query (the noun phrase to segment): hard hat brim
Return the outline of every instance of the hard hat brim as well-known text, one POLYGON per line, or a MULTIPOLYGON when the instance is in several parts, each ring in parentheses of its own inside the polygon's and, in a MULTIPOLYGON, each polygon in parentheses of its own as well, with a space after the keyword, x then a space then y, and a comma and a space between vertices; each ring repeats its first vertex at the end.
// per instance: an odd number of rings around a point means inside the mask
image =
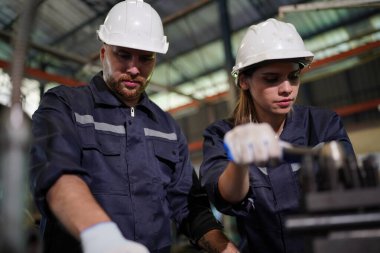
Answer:
POLYGON ((104 36, 103 33, 104 28, 101 25, 101 29, 97 31, 98 35, 98 38, 103 42, 109 45, 118 46, 123 47, 152 52, 164 54, 168 51, 169 44, 166 40, 166 36, 163 37, 163 41, 158 42, 144 38, 143 38, 139 41, 144 41, 144 43, 136 43, 135 40, 131 40, 126 36, 123 34, 118 34, 108 33, 108 36, 104 36), (160 45, 159 47, 157 46, 160 45))
POLYGON ((265 61, 271 60, 294 59, 299 59, 299 62, 305 66, 309 65, 312 61, 314 56, 310 51, 304 50, 306 51, 292 50, 277 50, 273 51, 272 49, 272 51, 254 55, 250 57, 248 57, 244 63, 239 63, 233 67, 232 72, 231 71, 232 76, 237 77, 241 70, 249 67, 252 65, 265 61))

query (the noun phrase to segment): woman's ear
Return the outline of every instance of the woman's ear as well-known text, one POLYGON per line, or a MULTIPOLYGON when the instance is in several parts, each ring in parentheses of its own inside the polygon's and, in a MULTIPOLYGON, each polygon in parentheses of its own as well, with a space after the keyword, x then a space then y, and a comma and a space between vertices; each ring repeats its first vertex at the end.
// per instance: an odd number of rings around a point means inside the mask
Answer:
POLYGON ((248 90, 249 88, 249 84, 247 76, 243 75, 240 75, 239 78, 239 85, 242 90, 248 90))

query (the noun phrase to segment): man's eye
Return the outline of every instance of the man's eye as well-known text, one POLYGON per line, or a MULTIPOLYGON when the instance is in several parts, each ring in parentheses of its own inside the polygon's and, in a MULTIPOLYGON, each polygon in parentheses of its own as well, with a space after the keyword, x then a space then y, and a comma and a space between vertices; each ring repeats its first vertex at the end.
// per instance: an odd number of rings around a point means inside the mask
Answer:
POLYGON ((117 55, 121 58, 126 59, 130 59, 132 56, 129 54, 121 52, 120 51, 117 55))
POLYGON ((142 62, 148 62, 154 60, 154 56, 141 56, 140 59, 142 62))

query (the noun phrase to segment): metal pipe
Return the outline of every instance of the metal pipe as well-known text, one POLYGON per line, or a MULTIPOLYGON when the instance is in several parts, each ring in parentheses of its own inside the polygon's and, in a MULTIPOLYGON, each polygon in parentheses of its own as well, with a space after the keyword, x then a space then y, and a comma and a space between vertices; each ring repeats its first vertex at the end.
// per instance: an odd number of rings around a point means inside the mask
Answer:
POLYGON ((0 243, 0 252, 15 253, 24 253, 26 248, 25 234, 23 220, 23 211, 25 206, 26 194, 26 180, 25 180, 28 157, 27 150, 30 135, 29 132, 29 127, 22 109, 21 98, 21 88, 25 66, 24 66, 30 33, 37 8, 37 0, 29 0, 25 2, 25 9, 21 16, 19 27, 14 38, 14 48, 11 69, 11 79, 13 87, 12 91, 11 108, 2 115, 1 119, 2 136, 0 140, 0 164, 3 193, 0 206, 1 210, 0 243))
POLYGON ((288 231, 292 232, 307 233, 314 233, 318 231, 341 230, 345 230, 362 228, 379 227, 380 225, 380 212, 366 213, 357 213, 343 214, 318 215, 301 217, 290 217, 286 220, 285 224, 288 231))
POLYGON ((25 228, 23 222, 23 213, 25 206, 27 185, 25 180, 27 163, 28 160, 27 149, 29 141, 29 127, 21 107, 20 102, 12 106, 10 110, 7 108, 6 112, 1 118, 4 123, 0 129, 2 134, 0 141, 0 152, 1 184, 3 195, 1 199, 0 246, 0 252, 15 253, 24 253, 26 245, 25 236, 25 228))
POLYGON ((173 14, 163 18, 163 24, 166 25, 175 21, 199 9, 212 2, 211 0, 200 0, 191 4, 185 8, 178 11, 173 14))
POLYGON ((230 87, 228 103, 229 111, 232 111, 234 107, 238 92, 237 88, 234 83, 234 81, 230 73, 234 65, 234 59, 232 51, 231 34, 231 28, 230 19, 228 11, 228 2, 225 0, 217 0, 219 12, 219 19, 222 35, 223 44, 224 48, 225 62, 225 69, 227 73, 229 85, 230 87))
POLYGON ((316 148, 307 147, 303 146, 299 146, 291 144, 287 142, 283 141, 280 140, 280 145, 284 154, 291 155, 305 156, 306 155, 317 156, 319 153, 321 145, 316 148))

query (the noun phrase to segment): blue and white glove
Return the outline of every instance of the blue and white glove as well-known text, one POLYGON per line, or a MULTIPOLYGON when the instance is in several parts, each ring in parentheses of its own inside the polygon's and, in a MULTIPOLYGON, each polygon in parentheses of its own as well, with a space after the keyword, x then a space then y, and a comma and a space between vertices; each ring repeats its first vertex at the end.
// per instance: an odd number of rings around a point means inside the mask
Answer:
POLYGON ((282 156, 282 152, 279 141, 276 137, 272 127, 266 123, 247 123, 249 124, 240 125, 227 132, 224 138, 224 143, 229 159, 239 165, 249 165, 247 164, 265 165, 269 161, 279 160, 282 156))
POLYGON ((88 228, 81 232, 80 236, 82 247, 84 253, 149 253, 149 250, 145 246, 141 244, 124 238, 116 224, 113 222, 102 222, 88 228))

